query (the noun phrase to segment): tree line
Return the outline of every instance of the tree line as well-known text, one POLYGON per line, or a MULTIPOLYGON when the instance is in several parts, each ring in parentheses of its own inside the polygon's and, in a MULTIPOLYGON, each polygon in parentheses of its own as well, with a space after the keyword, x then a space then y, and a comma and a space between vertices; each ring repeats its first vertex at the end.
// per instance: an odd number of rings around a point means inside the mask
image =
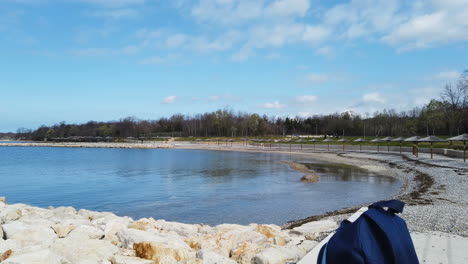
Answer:
POLYGON ((117 121, 103 122, 90 121, 83 124, 67 124, 63 122, 50 126, 43 125, 34 130, 22 128, 17 129, 16 138, 41 141, 46 139, 80 137, 123 138, 131 137, 148 139, 157 137, 172 136, 195 137, 248 137, 298 135, 369 136, 387 136, 442 135, 451 136, 468 132, 468 69, 461 74, 459 79, 452 83, 448 83, 444 86, 438 99, 433 99, 422 107, 416 107, 408 111, 398 112, 392 109, 380 111, 365 116, 352 112, 347 112, 313 116, 304 118, 300 117, 274 117, 252 113, 236 112, 229 109, 222 109, 204 114, 190 115, 175 114, 168 118, 163 117, 157 120, 140 120, 134 117, 123 118, 117 121))

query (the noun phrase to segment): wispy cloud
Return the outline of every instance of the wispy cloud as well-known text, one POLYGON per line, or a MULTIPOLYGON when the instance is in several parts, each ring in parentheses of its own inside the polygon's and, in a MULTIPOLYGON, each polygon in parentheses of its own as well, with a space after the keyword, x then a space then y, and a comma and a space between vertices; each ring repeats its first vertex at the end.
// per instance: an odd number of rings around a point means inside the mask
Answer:
POLYGON ((275 0, 270 2, 255 0, 244 1, 240 0, 227 1, 211 0, 201 0, 192 7, 191 15, 196 19, 202 22, 208 22, 226 25, 227 24, 239 24, 249 22, 255 20, 266 20, 296 17, 304 17, 311 6, 309 0, 275 0))
POLYGON ((372 93, 364 94, 362 98, 364 102, 370 102, 385 103, 386 101, 384 97, 379 93, 377 92, 372 93))
POLYGON ((315 102, 317 100, 317 96, 311 95, 302 95, 304 96, 300 96, 296 97, 295 101, 298 103, 303 104, 309 104, 315 102))
POLYGON ((163 104, 171 104, 176 102, 177 98, 177 96, 171 95, 173 96, 168 96, 163 99, 163 104))
POLYGON ((436 74, 435 78, 439 80, 448 81, 452 81, 460 77, 461 73, 458 71, 454 70, 450 70, 448 71, 443 71, 436 74))
POLYGON ((323 83, 328 81, 332 78, 328 75, 330 74, 322 73, 308 73, 305 77, 306 81, 312 83, 323 83))
POLYGON ((98 5, 110 7, 118 7, 134 5, 141 5, 147 2, 146 0, 69 0, 71 1, 83 3, 98 5))
POLYGON ((92 12, 91 14, 92 16, 109 18, 113 19, 134 18, 139 16, 141 14, 138 10, 130 8, 121 8, 117 9, 106 9, 92 12))
POLYGON ((286 105, 285 104, 281 104, 279 101, 275 101, 273 102, 268 102, 261 105, 262 108, 269 109, 281 109, 286 107, 286 105))

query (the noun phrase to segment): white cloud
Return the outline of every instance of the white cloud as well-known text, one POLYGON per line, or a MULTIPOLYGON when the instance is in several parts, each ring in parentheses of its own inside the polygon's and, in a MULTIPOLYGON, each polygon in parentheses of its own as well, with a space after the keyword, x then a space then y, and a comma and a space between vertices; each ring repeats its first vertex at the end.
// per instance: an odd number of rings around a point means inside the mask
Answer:
POLYGON ((309 0, 276 0, 268 2, 261 0, 201 0, 192 8, 191 13, 197 20, 205 22, 211 22, 219 24, 239 24, 254 20, 276 20, 281 18, 302 17, 306 14, 310 6, 309 0))
POLYGON ((212 95, 208 97, 208 101, 213 102, 222 100, 227 101, 240 101, 243 99, 240 97, 228 94, 224 94, 226 95, 212 95))
POLYGON ((99 17, 104 17, 113 19, 132 18, 138 17, 140 13, 139 12, 138 10, 130 8, 122 8, 120 9, 109 9, 92 12, 91 15, 99 17))
POLYGON ((70 50, 70 53, 75 56, 82 57, 93 57, 106 56, 112 54, 114 51, 112 49, 104 48, 85 48, 81 49, 74 49, 70 50))
POLYGON ((319 43, 326 39, 330 34, 330 32, 326 27, 320 26, 315 26, 308 25, 304 26, 304 31, 302 34, 302 39, 304 42, 314 44, 319 43))
POLYGON ((166 96, 168 97, 164 98, 163 103, 166 104, 171 104, 176 102, 177 96, 166 96))
POLYGON ((281 54, 280 54, 276 52, 272 52, 268 54, 264 57, 269 60, 274 60, 279 59, 281 58, 281 54))
POLYGON ((147 1, 145 0, 72 0, 70 1, 85 3, 91 4, 98 5, 113 7, 118 7, 132 5, 140 5, 145 3, 147 1))
POLYGON ((300 96, 296 97, 296 102, 300 103, 301 104, 309 104, 315 102, 317 100, 317 96, 311 95, 302 95, 304 96, 300 96))
POLYGON ((364 102, 370 102, 385 103, 386 101, 382 96, 382 95, 376 92, 372 93, 364 94, 362 98, 364 102))
POLYGON ((447 81, 452 81, 460 77, 461 73, 460 72, 455 70, 450 70, 452 71, 443 71, 436 74, 436 79, 447 81))
POLYGON ((208 99, 208 100, 214 102, 212 101, 217 101, 221 99, 221 96, 217 95, 211 95, 213 96, 209 96, 208 99))
POLYGON ((268 109, 281 109, 286 107, 286 105, 285 104, 281 104, 279 101, 275 101, 273 102, 268 102, 261 105, 261 107, 268 109))
POLYGON ((310 73, 305 76, 306 81, 313 83, 322 83, 330 80, 330 76, 324 73, 310 73))
POLYGON ((188 38, 188 36, 184 34, 176 34, 169 36, 166 40, 166 46, 170 48, 177 48, 183 45, 183 44, 187 42, 188 38))
POLYGON ((328 46, 325 46, 320 48, 315 51, 315 54, 327 57, 333 56, 334 55, 334 51, 332 47, 328 46))
POLYGON ((401 51, 403 51, 420 48, 429 48, 435 46, 460 41, 468 40, 468 10, 468 5, 465 1, 465 7, 461 6, 460 9, 448 9, 445 6, 437 9, 431 12, 413 16, 409 19, 381 38, 387 44, 397 47, 401 51))
POLYGON ((411 98, 411 107, 418 106, 423 106, 427 104, 432 99, 440 97, 441 87, 433 87, 429 86, 427 87, 415 88, 408 91, 410 95, 409 98, 411 98))
POLYGON ((313 113, 305 111, 306 112, 298 112, 297 116, 302 117, 300 118, 305 118, 313 116, 313 113))
POLYGON ((338 34, 343 37, 351 39, 366 36, 376 32, 384 32, 400 22, 402 18, 401 14, 398 12, 401 5, 399 0, 353 0, 348 3, 340 4, 334 6, 326 11, 324 18, 324 23, 333 27, 334 27, 338 34))

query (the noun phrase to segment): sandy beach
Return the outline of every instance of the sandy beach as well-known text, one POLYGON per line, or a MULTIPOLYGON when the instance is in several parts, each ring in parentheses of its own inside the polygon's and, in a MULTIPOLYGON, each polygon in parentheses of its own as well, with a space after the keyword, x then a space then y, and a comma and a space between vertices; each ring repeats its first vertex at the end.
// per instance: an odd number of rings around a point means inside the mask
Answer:
MULTIPOLYGON (((165 263, 282 263, 298 261, 312 249, 320 239, 336 228, 338 223, 365 205, 360 205, 302 219, 291 219, 291 222, 281 227, 272 225, 265 226, 254 224, 247 226, 231 225, 212 227, 201 225, 189 225, 150 219, 133 220, 127 217, 119 217, 109 213, 90 212, 85 210, 76 211, 72 208, 52 208, 48 209, 36 208, 25 205, 8 205, 0 202, 0 217, 5 240, 0 240, 0 254, 6 254, 11 249, 13 253, 3 263, 26 263, 14 259, 27 259, 29 255, 39 254, 49 260, 53 258, 57 261, 39 263, 97 263, 99 262, 80 262, 76 256, 70 256, 57 249, 57 243, 61 244, 62 249, 76 247, 78 235, 70 236, 74 229, 92 229, 93 237, 80 238, 103 244, 102 250, 113 253, 103 256, 91 252, 85 247, 80 250, 95 259, 105 258, 107 262, 100 263, 149 263, 140 258, 165 263), (30 239, 22 237, 22 231, 34 229, 35 224, 44 228, 43 233, 30 239), (47 232, 47 241, 42 239, 47 232)), ((170 148, 201 149, 225 151, 274 152, 289 153, 298 159, 305 157, 336 163, 354 165, 382 175, 399 179, 403 183, 400 192, 389 198, 399 199, 405 202, 406 206, 401 216, 405 219, 412 234, 428 234, 434 232, 466 241, 468 234, 468 165, 462 161, 437 155, 431 161, 429 154, 422 154, 417 158, 409 154, 388 153, 328 152, 322 150, 305 153, 298 151, 292 152, 268 149, 256 146, 246 146, 240 143, 226 146, 217 145, 194 144, 187 142, 145 143, 36 143, 0 143, 0 146, 96 147, 131 148, 170 148)), ((425 246, 419 244, 428 242, 423 239, 415 246, 421 250, 426 250, 425 246)))

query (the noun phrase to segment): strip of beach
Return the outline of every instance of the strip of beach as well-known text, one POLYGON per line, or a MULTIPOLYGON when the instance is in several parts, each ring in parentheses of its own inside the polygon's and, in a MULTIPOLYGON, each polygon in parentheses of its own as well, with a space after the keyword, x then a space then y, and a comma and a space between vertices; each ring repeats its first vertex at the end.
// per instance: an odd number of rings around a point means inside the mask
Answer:
MULTIPOLYGON (((366 204, 317 215, 302 219, 293 219, 283 226, 251 224, 246 226, 229 224, 214 226, 186 224, 148 218, 138 220, 114 215, 108 212, 95 212, 82 209, 78 211, 72 207, 40 208, 22 204, 8 204, 8 197, 0 200, 0 263, 113 263, 246 263, 296 263, 315 247, 321 239, 336 229, 339 223, 366 204)), ((306 157, 329 162, 346 164, 360 167, 384 176, 397 178, 403 183, 400 192, 387 199, 398 199, 407 203, 401 216, 407 223, 415 244, 421 263, 468 263, 468 176, 468 165, 461 160, 438 155, 431 159, 429 154, 421 153, 417 159, 409 153, 379 152, 330 152, 318 149, 312 152, 295 150, 291 152, 235 143, 226 145, 173 142, 117 143, 0 143, 0 147, 38 146, 47 147, 151 148, 200 149, 224 151, 273 152, 289 153, 297 158, 306 157)))

